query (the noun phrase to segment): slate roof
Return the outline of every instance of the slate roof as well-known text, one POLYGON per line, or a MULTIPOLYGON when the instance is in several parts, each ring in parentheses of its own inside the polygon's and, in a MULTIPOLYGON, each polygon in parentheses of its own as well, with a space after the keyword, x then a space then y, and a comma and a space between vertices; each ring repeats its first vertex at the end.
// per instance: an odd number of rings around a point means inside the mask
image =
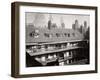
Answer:
POLYGON ((74 41, 79 40, 83 40, 83 34, 81 34, 81 33, 77 31, 72 29, 68 29, 64 28, 65 29, 61 28, 54 28, 49 30, 48 28, 38 28, 30 26, 27 26, 26 29, 26 43, 39 43, 46 42, 44 43, 49 42, 53 42, 66 41, 72 41, 76 40, 74 41), (31 34, 34 30, 38 30, 38 32, 39 30, 38 35, 39 33, 38 38, 33 38, 35 37, 30 36, 30 32, 31 34), (51 37, 47 37, 43 34, 47 33, 45 34, 50 34, 53 36, 51 37), (58 36, 57 38, 57 34, 60 34, 59 38, 58 36), (67 36, 64 35, 67 34, 67 36))

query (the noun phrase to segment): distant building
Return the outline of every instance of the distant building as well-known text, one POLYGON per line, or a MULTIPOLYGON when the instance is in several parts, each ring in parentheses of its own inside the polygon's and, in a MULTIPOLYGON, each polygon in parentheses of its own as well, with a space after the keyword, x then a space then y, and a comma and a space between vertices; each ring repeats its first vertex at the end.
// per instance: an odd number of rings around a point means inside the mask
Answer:
POLYGON ((64 28, 65 28, 65 24, 63 23, 61 23, 61 27, 64 28))
POLYGON ((51 29, 52 27, 52 23, 50 19, 48 22, 48 29, 51 29))
POLYGON ((53 20, 51 13, 49 16, 48 25, 48 29, 52 29, 52 18, 53 20))
POLYGON ((79 26, 78 20, 75 20, 75 30, 78 30, 79 26))
POLYGON ((79 28, 79 25, 78 20, 75 20, 75 23, 72 24, 72 28, 73 30, 77 30, 78 32, 79 28))
POLYGON ((87 29, 87 23, 88 22, 84 21, 84 28, 87 29))
POLYGON ((76 19, 74 24, 72 24, 72 29, 75 30, 79 31, 81 34, 85 35, 88 29, 87 25, 87 21, 84 21, 84 24, 82 25, 83 24, 79 25, 78 20, 77 21, 76 19))
POLYGON ((87 30, 87 23, 88 22, 84 21, 84 25, 80 25, 79 32, 85 35, 87 30))
POLYGON ((83 31, 83 25, 81 25, 79 29, 79 31, 82 35, 83 31))
POLYGON ((84 35, 85 35, 87 29, 85 29, 85 28, 82 24, 79 29, 80 33, 84 35))
POLYGON ((72 29, 75 30, 75 24, 72 24, 72 29))
POLYGON ((61 18, 61 28, 65 28, 65 24, 62 17, 61 18))
POLYGON ((87 30, 87 23, 88 22, 84 21, 84 27, 85 33, 87 30))

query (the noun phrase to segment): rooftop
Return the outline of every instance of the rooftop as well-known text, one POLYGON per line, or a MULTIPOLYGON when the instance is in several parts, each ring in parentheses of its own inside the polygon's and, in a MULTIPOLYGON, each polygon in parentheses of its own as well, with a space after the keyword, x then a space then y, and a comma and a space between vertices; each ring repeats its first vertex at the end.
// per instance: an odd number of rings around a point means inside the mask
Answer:
POLYGON ((64 41, 73 41, 76 40, 74 41, 79 40, 83 40, 83 36, 84 38, 83 34, 82 34, 76 30, 63 28, 55 28, 51 29, 45 28, 38 28, 30 26, 29 26, 27 27, 26 28, 26 43, 39 43, 39 42, 43 43, 44 41, 44 43, 49 42, 57 42, 61 41, 59 42, 64 41))

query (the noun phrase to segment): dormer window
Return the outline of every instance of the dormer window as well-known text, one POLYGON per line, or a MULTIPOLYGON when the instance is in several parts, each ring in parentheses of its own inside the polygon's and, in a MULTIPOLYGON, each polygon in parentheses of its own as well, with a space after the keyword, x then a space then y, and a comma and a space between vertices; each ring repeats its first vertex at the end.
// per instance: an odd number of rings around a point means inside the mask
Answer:
POLYGON ((65 37, 67 37, 67 33, 64 33, 65 37))
POLYGON ((70 37, 70 34, 68 32, 68 37, 70 37))
POLYGON ((60 37, 60 34, 58 33, 55 34, 57 35, 55 36, 60 37))
POLYGON ((52 37, 52 34, 46 33, 44 33, 44 36, 50 38, 52 37))
POLYGON ((49 34, 48 33, 44 33, 44 35, 45 37, 49 37, 49 34))
POLYGON ((30 35, 30 36, 34 38, 38 38, 39 36, 39 30, 35 30, 31 32, 30 35))

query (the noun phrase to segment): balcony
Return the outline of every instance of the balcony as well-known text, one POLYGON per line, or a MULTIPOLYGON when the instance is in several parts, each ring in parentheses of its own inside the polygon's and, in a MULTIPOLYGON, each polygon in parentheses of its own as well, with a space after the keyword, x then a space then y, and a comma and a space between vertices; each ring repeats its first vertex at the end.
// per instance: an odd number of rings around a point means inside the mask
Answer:
MULTIPOLYGON (((85 47, 83 46, 84 44, 83 42, 86 42, 86 41, 77 41, 77 42, 75 41, 75 42, 63 42, 63 43, 62 42, 57 43, 57 42, 52 42, 52 43, 42 43, 42 44, 39 44, 39 45, 37 44, 37 45, 32 45, 30 46, 31 47, 26 49, 26 51, 30 56, 38 56, 38 55, 43 55, 43 54, 52 54, 52 53, 57 53, 57 52, 64 52, 64 51, 68 51, 69 50, 79 49, 79 48, 86 48, 86 46, 85 47), (83 44, 82 43, 83 43, 83 44)), ((85 43, 85 45, 87 44, 85 43)))
POLYGON ((49 50, 44 50, 40 52, 36 52, 28 51, 27 49, 27 53, 31 56, 34 56, 46 54, 50 54, 60 52, 71 50, 76 49, 82 48, 84 47, 79 47, 75 46, 77 47, 69 47, 61 49, 57 49, 49 50))

